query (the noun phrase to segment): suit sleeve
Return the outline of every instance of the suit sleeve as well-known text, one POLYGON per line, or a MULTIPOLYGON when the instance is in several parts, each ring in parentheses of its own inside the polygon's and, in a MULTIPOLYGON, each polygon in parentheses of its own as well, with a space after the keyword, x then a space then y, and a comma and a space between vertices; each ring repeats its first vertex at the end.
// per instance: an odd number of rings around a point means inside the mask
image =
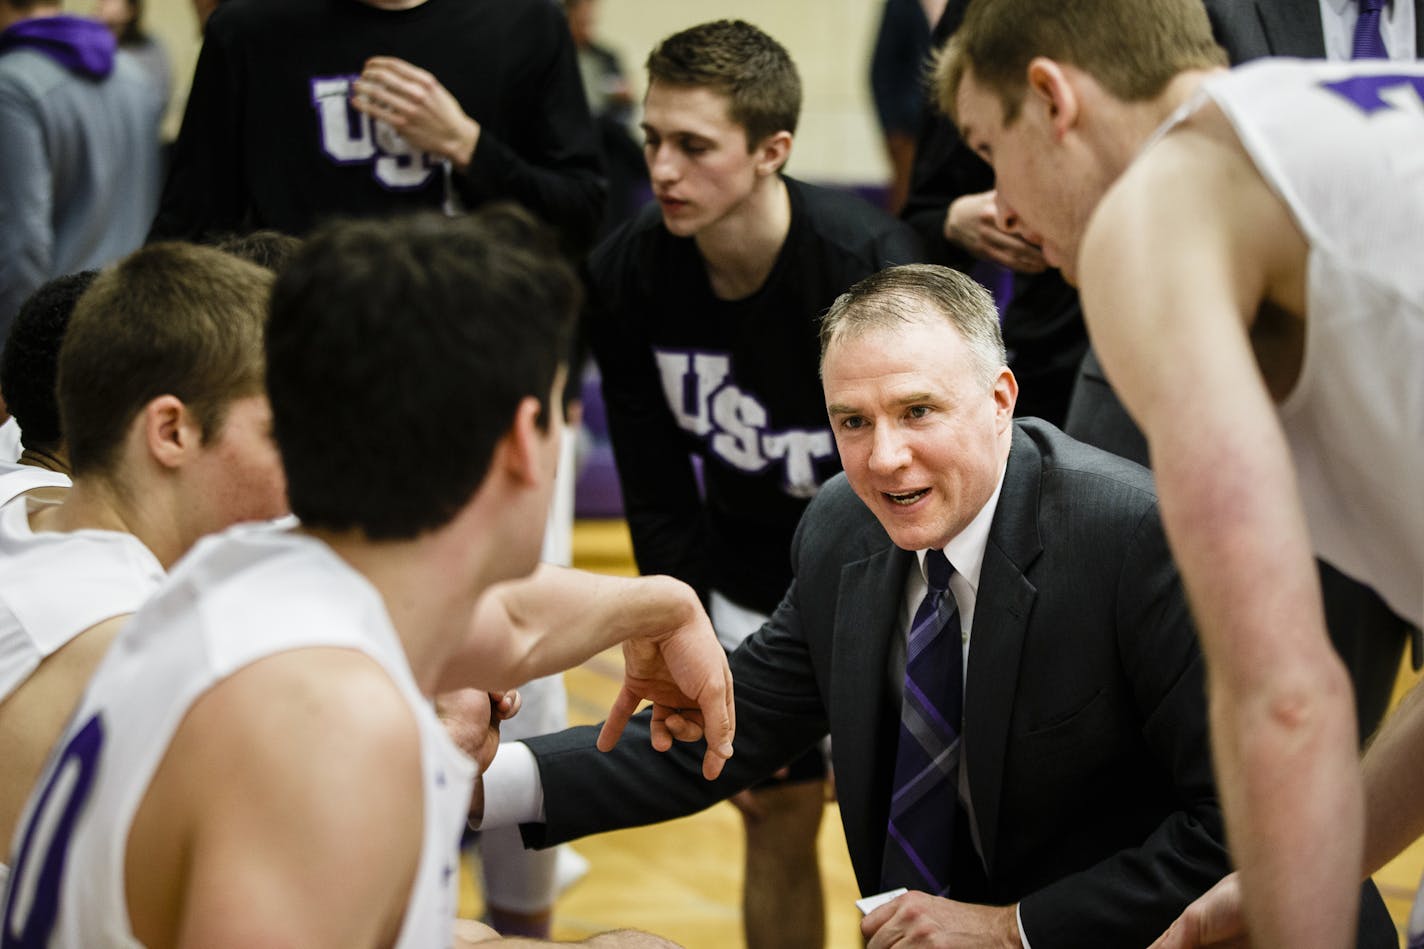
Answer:
POLYGON ((467 170, 455 180, 462 195, 472 207, 497 198, 512 198, 558 228, 572 251, 590 248, 603 216, 606 187, 595 130, 589 113, 572 40, 561 15, 553 4, 529 4, 532 13, 543 18, 524 32, 533 39, 523 59, 524 67, 509 85, 525 99, 520 121, 527 123, 519 141, 503 141, 483 128, 467 170))
POLYGON ((1025 935, 1034 949, 1091 945, 1146 945, 1164 930, 1186 905, 1230 870, 1221 811, 1212 776, 1205 707, 1203 664, 1185 599, 1153 504, 1143 515, 1125 555, 1117 587, 1117 637, 1123 677, 1130 684, 1153 761, 1142 763, 1170 774, 1179 805, 1138 846, 1124 850, 1024 897, 1019 904, 1025 935))
POLYGON ((173 149, 172 161, 148 240, 198 240, 240 230, 245 220, 247 190, 242 162, 243 94, 244 82, 239 65, 230 54, 222 9, 211 16, 197 62, 181 128, 173 149))
POLYGON ((51 219, 51 175, 44 143, 44 134, 31 106, 21 98, 0 92, 0 167, 5 171, 0 177, 0 261, 0 347, 8 334, 9 326, 26 298, 44 282, 52 267, 54 235, 51 219))
POLYGON ((707 782, 701 775, 703 743, 676 743, 668 753, 657 753, 650 745, 648 712, 635 716, 613 751, 604 755, 594 747, 598 728, 588 726, 526 741, 537 761, 544 794, 546 823, 520 826, 526 847, 545 847, 590 834, 659 822, 691 814, 720 801, 762 779, 809 748, 826 733, 826 718, 800 623, 797 588, 794 581, 771 619, 731 655, 737 722, 735 752, 717 781, 707 782))

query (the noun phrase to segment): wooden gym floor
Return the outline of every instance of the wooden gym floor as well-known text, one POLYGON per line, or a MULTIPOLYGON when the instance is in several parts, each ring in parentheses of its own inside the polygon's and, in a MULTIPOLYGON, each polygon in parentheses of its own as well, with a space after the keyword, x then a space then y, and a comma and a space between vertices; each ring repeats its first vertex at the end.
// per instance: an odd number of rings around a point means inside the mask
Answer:
MULTIPOLYGON (((743 945, 740 916, 742 837, 739 817, 730 804, 723 803, 692 817, 660 825, 599 835, 578 841, 574 846, 590 863, 589 873, 561 897, 555 906, 555 939, 575 940, 615 928, 639 928, 663 935, 690 949, 730 949, 743 945)), ((826 900, 828 949, 854 949, 863 945, 854 900, 857 894, 835 803, 828 803, 820 834, 820 861, 826 900)), ((571 724, 601 722, 621 680, 621 657, 615 649, 566 674, 571 724)), ((574 565, 624 576, 635 573, 625 524, 621 521, 579 521, 574 528, 574 565)), ((1424 863, 1424 842, 1417 842, 1375 877, 1397 924, 1403 931, 1424 863)), ((462 888, 461 915, 479 916, 479 896, 467 871, 462 888)), ((1407 669, 1402 671, 1396 697, 1416 679, 1407 669)))

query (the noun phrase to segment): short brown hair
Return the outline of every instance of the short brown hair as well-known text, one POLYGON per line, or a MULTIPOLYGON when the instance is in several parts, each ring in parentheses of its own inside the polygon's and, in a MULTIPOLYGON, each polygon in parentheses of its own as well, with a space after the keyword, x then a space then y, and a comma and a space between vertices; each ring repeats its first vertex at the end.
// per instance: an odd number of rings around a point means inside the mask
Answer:
POLYGON ((1176 75, 1187 70, 1225 66, 1226 54, 1215 41, 1202 0, 971 0, 963 22, 938 59, 934 81, 940 107, 953 117, 958 92, 966 71, 973 70, 975 82, 1000 96, 1006 126, 1017 118, 1027 87, 1027 67, 1033 58, 1041 56, 1076 66, 1093 76, 1109 93, 1126 103, 1156 98, 1176 75))
POLYGON ((741 20, 721 20, 694 26, 666 38, 655 47, 646 62, 650 80, 674 86, 710 88, 730 98, 729 118, 746 129, 749 150, 777 131, 796 132, 803 92, 796 68, 784 46, 756 27, 741 20))
POLYGON ((131 422, 153 398, 170 393, 195 412, 205 438, 219 430, 231 400, 263 392, 263 332, 273 275, 267 270, 215 249, 176 243, 159 243, 143 248, 100 274, 75 309, 60 350, 57 390, 62 425, 75 475, 111 474, 131 422))
POLYGON ((912 264, 887 268, 860 280, 835 300, 820 323, 820 350, 822 366, 830 344, 861 335, 870 330, 924 322, 924 303, 946 319, 964 339, 985 382, 991 382, 1000 368, 1007 363, 995 300, 984 287, 962 272, 940 265, 912 264))
POLYGON ((264 268, 278 274, 302 247, 302 239, 271 229, 260 229, 244 234, 235 234, 218 239, 213 246, 220 250, 264 268))

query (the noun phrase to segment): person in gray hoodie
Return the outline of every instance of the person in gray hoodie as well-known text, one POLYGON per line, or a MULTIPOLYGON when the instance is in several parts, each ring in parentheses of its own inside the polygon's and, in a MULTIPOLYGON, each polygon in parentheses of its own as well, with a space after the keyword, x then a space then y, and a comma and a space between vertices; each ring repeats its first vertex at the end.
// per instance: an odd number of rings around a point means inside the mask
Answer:
POLYGON ((58 0, 0 0, 0 340, 21 304, 42 282, 62 274, 99 267, 141 246, 156 207, 159 182, 159 124, 163 102, 139 65, 118 49, 112 34, 98 21, 61 14, 58 0))

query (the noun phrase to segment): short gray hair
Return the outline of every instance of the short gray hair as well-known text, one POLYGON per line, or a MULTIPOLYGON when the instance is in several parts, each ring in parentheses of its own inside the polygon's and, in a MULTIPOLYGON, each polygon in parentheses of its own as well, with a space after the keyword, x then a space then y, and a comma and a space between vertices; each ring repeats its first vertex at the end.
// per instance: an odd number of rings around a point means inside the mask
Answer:
POLYGON ((831 343, 859 336, 870 330, 925 322, 923 303, 954 326, 966 343, 985 383, 990 383, 1007 360, 995 302, 987 290, 969 276, 947 267, 924 264, 911 264, 887 268, 862 279, 837 298, 822 319, 820 327, 820 352, 822 368, 831 343))

